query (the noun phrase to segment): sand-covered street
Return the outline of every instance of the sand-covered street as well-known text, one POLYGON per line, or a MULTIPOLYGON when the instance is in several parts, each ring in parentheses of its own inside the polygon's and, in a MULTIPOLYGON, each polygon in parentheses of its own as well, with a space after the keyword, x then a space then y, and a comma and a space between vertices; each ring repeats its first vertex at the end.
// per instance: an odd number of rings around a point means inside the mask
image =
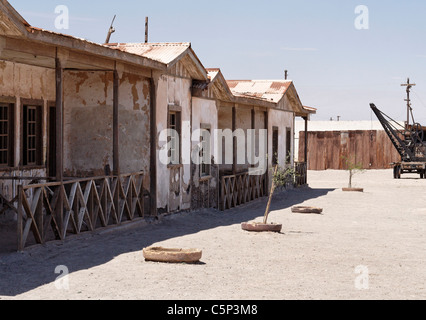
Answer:
POLYGON ((401 180, 393 180, 391 170, 365 171, 355 176, 354 185, 365 189, 365 193, 347 193, 340 190, 347 185, 347 171, 331 171, 309 172, 309 188, 294 190, 275 196, 269 221, 283 223, 283 232, 279 234, 268 233, 256 234, 242 231, 239 223, 255 219, 261 220, 268 199, 263 199, 226 212, 212 210, 178 214, 164 217, 159 222, 125 227, 115 231, 99 232, 28 249, 23 253, 9 253, 0 256, 0 299, 7 299, 203 299, 249 299, 426 299, 426 252, 425 248, 426 218, 426 180, 420 180, 414 175, 404 175, 401 180), (204 250, 201 263, 193 265, 144 262, 141 249, 151 245, 180 248, 198 248, 204 250), (323 215, 307 215, 291 213, 292 205, 306 205, 324 208, 323 215), (64 266, 69 270, 68 289, 55 287, 55 279, 60 275, 54 271, 58 266, 64 266))

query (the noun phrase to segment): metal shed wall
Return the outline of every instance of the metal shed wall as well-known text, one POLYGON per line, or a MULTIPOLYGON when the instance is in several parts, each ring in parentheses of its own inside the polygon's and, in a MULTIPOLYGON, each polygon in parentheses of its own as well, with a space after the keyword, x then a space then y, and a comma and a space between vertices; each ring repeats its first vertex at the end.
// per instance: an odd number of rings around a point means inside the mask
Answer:
MULTIPOLYGON (((329 169, 342 170, 348 169, 344 159, 345 157, 356 163, 362 164, 364 169, 386 169, 391 168, 391 163, 400 161, 400 157, 389 138, 383 130, 359 130, 355 131, 338 131, 308 132, 308 170, 325 170, 329 169)), ((304 159, 305 141, 305 133, 300 131, 299 148, 299 159, 304 159)))

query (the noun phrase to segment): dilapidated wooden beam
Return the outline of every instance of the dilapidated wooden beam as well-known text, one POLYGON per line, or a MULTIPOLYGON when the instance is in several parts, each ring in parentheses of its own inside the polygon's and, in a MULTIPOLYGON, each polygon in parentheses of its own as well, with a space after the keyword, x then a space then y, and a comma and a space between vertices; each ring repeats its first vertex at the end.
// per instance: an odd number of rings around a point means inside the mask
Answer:
POLYGON ((119 175, 120 171, 119 164, 119 78, 118 71, 114 69, 113 76, 113 171, 114 175, 119 175))
POLYGON ((56 58, 55 60, 56 70, 55 76, 56 92, 56 153, 56 181, 63 181, 63 71, 60 59, 56 58))

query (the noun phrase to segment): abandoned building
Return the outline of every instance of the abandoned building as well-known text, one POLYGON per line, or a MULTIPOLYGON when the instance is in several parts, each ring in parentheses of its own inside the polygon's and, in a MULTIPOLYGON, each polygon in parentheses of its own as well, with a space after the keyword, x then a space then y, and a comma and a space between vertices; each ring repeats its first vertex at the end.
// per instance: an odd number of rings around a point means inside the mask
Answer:
MULTIPOLYGON (((64 239, 69 234, 75 234, 159 214, 203 208, 214 208, 225 210, 266 195, 271 181, 270 169, 259 175, 248 175, 251 166, 247 158, 244 163, 234 161, 230 164, 217 163, 214 157, 210 163, 193 163, 190 158, 200 143, 214 152, 216 147, 211 136, 206 140, 202 133, 198 139, 190 139, 194 132, 212 132, 217 129, 244 130, 254 129, 257 137, 261 129, 267 129, 267 168, 277 165, 297 165, 306 173, 306 165, 294 163, 294 125, 296 117, 302 117, 307 122, 315 109, 303 107, 293 82, 288 80, 266 81, 226 81, 220 69, 206 69, 189 43, 133 43, 98 44, 79 38, 33 27, 5 0, 0 0, 0 180, 1 215, 7 212, 17 223, 19 251, 30 243, 43 243, 52 239, 64 239), (160 158, 160 152, 167 144, 179 159, 178 163, 164 163, 160 158), (180 137, 179 142, 160 138, 164 129, 175 129, 180 137), (189 146, 184 146, 182 141, 190 141, 189 146)), ((235 151, 239 146, 235 137, 230 146, 235 151)))

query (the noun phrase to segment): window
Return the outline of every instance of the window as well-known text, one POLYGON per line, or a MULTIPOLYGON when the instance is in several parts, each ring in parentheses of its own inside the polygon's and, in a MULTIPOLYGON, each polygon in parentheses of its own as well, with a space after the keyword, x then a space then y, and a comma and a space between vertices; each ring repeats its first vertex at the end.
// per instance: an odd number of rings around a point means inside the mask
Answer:
POLYGON ((210 176, 211 174, 211 155, 210 144, 211 130, 209 125, 201 125, 200 146, 201 144, 200 154, 199 154, 201 162, 200 169, 200 176, 203 177, 210 176))
POLYGON ((3 167, 9 166, 13 166, 13 125, 14 121, 13 120, 14 104, 10 103, 0 103, 0 166, 3 167))
POLYGON ((42 134, 41 115, 42 107, 35 105, 24 105, 23 108, 23 159, 23 165, 41 165, 42 159, 42 134))
POLYGON ((286 164, 290 164, 291 162, 291 128, 287 128, 286 131, 286 164))
POLYGON ((169 154, 170 164, 180 164, 181 154, 180 147, 181 125, 181 113, 177 111, 170 111, 168 119, 168 129, 170 130, 169 135, 169 154))
POLYGON ((272 138, 272 165, 274 166, 278 165, 278 148, 279 142, 278 144, 279 136, 279 131, 278 127, 273 127, 272 138))

